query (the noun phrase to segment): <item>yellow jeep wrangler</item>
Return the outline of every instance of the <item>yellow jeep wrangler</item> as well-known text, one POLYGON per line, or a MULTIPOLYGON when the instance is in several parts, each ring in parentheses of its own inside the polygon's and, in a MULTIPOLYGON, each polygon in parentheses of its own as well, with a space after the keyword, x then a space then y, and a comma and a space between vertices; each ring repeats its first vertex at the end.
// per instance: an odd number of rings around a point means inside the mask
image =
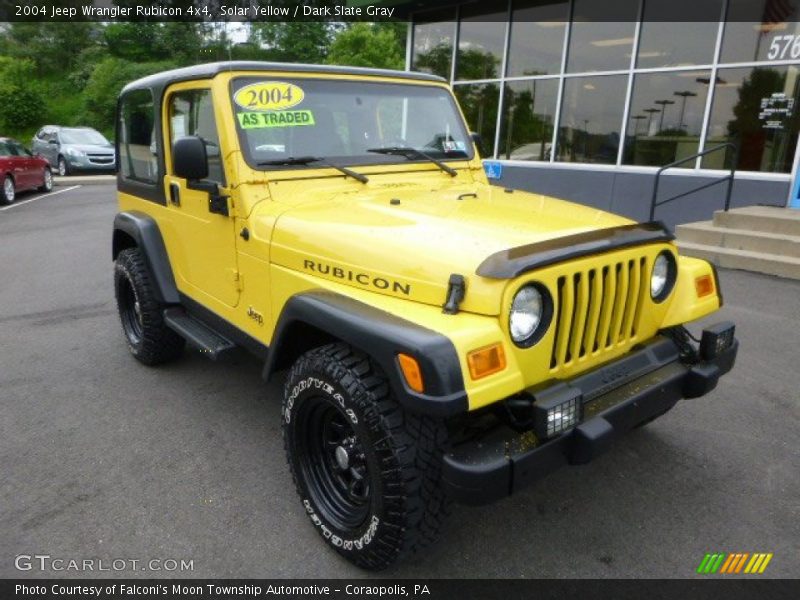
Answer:
POLYGON ((733 366, 738 345, 730 322, 706 328, 697 339, 682 326, 719 309, 722 301, 715 270, 705 261, 679 256, 671 234, 660 222, 638 223, 591 208, 488 184, 475 144, 446 81, 427 74, 338 67, 227 61, 155 74, 126 85, 118 101, 117 130, 119 210, 113 228, 114 285, 123 331, 131 353, 144 364, 155 365, 178 358, 187 342, 215 361, 245 349, 264 361, 264 378, 287 369, 282 415, 286 455, 305 513, 326 542, 355 564, 375 570, 428 545, 440 531, 450 500, 476 504, 501 499, 563 464, 584 464, 605 450, 612 440, 668 411, 679 399, 706 395, 733 366))

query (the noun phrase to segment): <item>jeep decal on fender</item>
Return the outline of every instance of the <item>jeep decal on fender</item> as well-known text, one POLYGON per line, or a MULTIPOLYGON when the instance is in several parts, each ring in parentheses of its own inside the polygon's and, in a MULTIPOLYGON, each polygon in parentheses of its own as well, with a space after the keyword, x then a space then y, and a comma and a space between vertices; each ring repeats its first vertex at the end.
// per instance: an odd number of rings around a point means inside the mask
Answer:
POLYGON ((383 277, 370 275, 368 273, 355 271, 308 259, 303 259, 303 268, 308 271, 318 274, 360 284, 367 287, 373 287, 380 290, 390 290, 395 293, 399 293, 409 297, 411 293, 411 284, 388 279, 383 277))

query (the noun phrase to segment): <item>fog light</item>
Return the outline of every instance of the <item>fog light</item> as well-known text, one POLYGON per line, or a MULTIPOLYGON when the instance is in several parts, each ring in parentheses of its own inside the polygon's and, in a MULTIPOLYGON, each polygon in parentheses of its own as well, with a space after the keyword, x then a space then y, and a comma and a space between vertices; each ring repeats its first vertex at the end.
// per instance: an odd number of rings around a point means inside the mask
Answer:
POLYGON ((582 401, 582 395, 579 389, 564 385, 550 390, 546 390, 544 394, 536 394, 536 400, 534 406, 534 428, 537 435, 540 439, 552 438, 575 427, 580 420, 582 401))
POLYGON ((700 356, 705 361, 710 361, 732 346, 734 341, 735 327, 733 323, 729 322, 723 322, 711 326, 703 330, 700 345, 700 356))

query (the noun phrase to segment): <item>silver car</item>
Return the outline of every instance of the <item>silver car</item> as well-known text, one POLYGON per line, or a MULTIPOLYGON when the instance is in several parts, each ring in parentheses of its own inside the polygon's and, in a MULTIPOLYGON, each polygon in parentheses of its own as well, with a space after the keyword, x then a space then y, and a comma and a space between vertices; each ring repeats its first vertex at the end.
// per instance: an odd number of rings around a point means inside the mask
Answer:
POLYGON ((114 171, 116 167, 115 148, 100 132, 88 127, 65 127, 48 125, 41 128, 34 136, 32 142, 32 151, 46 158, 55 172, 63 176, 78 171, 114 171))

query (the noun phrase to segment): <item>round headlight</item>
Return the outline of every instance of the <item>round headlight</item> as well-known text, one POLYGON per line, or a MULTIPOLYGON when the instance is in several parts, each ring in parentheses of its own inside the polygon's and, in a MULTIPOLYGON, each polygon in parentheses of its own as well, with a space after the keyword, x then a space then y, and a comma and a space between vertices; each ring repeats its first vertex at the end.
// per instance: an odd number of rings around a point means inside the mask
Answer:
POLYGON ((660 301, 664 299, 670 292, 675 279, 675 263, 672 255, 666 252, 662 252, 657 257, 654 263, 651 275, 651 295, 654 300, 660 301))
POLYGON ((519 290, 513 299, 509 319, 509 328, 512 339, 517 345, 523 345, 531 340, 541 324, 544 313, 544 300, 541 292, 534 285, 527 285, 519 290))

